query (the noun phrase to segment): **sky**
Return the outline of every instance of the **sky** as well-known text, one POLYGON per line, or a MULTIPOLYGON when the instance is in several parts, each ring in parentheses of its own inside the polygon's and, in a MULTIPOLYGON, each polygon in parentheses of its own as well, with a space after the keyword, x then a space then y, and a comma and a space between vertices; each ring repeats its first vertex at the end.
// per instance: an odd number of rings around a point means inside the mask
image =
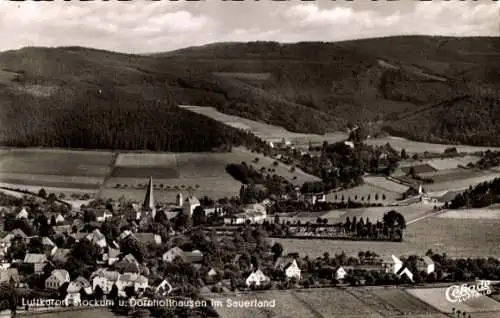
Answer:
POLYGON ((338 41, 362 38, 396 35, 413 35, 417 34, 459 36, 500 36, 500 3, 492 0, 465 1, 453 0, 415 1, 411 0, 385 1, 353 0, 280 1, 262 0, 230 1, 216 0, 194 1, 157 1, 135 0, 128 2, 109 1, 65 2, 58 0, 54 2, 15 2, 0 0, 0 51, 15 49, 27 46, 82 46, 129 53, 147 53, 167 51, 195 45, 201 45, 216 42, 241 41, 272 41, 287 42, 310 41, 338 41))

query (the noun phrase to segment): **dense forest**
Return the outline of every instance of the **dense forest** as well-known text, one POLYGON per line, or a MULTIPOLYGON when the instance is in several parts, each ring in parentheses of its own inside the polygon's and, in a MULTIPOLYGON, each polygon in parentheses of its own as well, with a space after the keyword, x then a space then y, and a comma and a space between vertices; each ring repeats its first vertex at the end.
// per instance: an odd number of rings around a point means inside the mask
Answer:
POLYGON ((123 54, 79 47, 45 48, 28 48, 0 53, 0 144, 14 146, 45 146, 91 148, 116 148, 184 151, 201 151, 228 144, 257 143, 251 137, 176 107, 180 104, 212 106, 223 112, 286 127, 292 131, 321 133, 345 128, 351 122, 364 123, 373 133, 384 132, 419 140, 487 145, 500 145, 499 131, 500 112, 498 91, 500 62, 496 54, 500 49, 500 40, 496 38, 460 38, 409 36, 330 43, 310 42, 283 44, 273 42, 221 43, 147 56, 123 54))
POLYGON ((461 194, 459 194, 450 202, 450 207, 455 209, 464 207, 467 208, 480 208, 488 206, 493 204, 500 203, 500 178, 497 178, 489 182, 484 182, 474 187, 470 187, 468 190, 461 194))

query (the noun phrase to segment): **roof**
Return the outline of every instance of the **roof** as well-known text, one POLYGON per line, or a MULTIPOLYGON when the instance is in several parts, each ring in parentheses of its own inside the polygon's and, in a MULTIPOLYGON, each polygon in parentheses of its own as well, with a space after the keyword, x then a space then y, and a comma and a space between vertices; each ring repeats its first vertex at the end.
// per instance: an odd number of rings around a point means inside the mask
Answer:
POLYGON ((142 206, 143 209, 147 209, 154 210, 155 208, 154 198, 153 191, 153 181, 151 176, 148 181, 148 183, 144 200, 142 206))
POLYGON ((47 258, 45 254, 40 254, 30 253, 25 254, 24 263, 28 263, 32 264, 37 263, 43 263, 47 262, 47 258))
POLYGON ((91 274, 91 279, 95 278, 96 277, 103 277, 111 281, 116 281, 120 277, 120 273, 116 271, 109 271, 102 268, 100 268, 91 274))
POLYGON ((46 237, 42 237, 42 244, 45 245, 54 246, 56 245, 50 238, 46 237))
POLYGON ((200 203, 200 202, 196 197, 192 196, 191 196, 187 198, 186 197, 185 203, 189 203, 191 205, 199 205, 200 203))
POLYGON ((422 256, 422 261, 426 264, 428 265, 433 264, 434 264, 434 261, 428 256, 424 256, 423 258, 422 256))
POLYGON ((60 225, 58 226, 54 226, 52 227, 56 234, 62 234, 66 232, 69 233, 71 233, 72 230, 72 226, 70 225, 60 225))
POLYGON ((120 254, 120 250, 118 249, 114 249, 110 247, 108 247, 108 257, 111 258, 117 258, 120 254))
POLYGON ((52 270, 51 277, 55 278, 60 281, 69 281, 70 277, 69 273, 67 270, 61 269, 57 269, 53 271, 52 270))
POLYGON ((150 243, 156 243, 156 239, 154 239, 158 236, 153 233, 134 233, 135 238, 139 241, 141 242, 150 243))
POLYGON ((83 277, 81 276, 79 276, 73 281, 82 287, 84 288, 91 287, 91 285, 89 281, 83 277))
POLYGON ((294 258, 289 256, 285 256, 283 257, 279 257, 276 261, 274 265, 274 268, 285 268, 287 267, 293 262, 294 258))
POLYGON ((27 236, 21 229, 17 228, 15 229, 13 229, 9 234, 13 235, 14 237, 17 236, 22 236, 20 237, 26 238, 27 236))
POLYGON ((202 253, 199 251, 193 251, 191 252, 183 252, 183 255, 187 262, 201 262, 203 259, 203 253, 202 253))
POLYGON ((183 254, 183 250, 180 248, 176 246, 177 247, 174 247, 167 251, 165 254, 167 253, 172 254, 182 255, 183 254))
POLYGON ((7 282, 8 282, 12 279, 15 282, 19 282, 20 280, 20 276, 18 270, 15 268, 10 268, 6 269, 0 270, 0 283, 7 282))
POLYGON ((58 248, 55 252, 53 256, 53 260, 56 260, 62 262, 66 262, 70 253, 71 253, 71 249, 62 249, 58 248))

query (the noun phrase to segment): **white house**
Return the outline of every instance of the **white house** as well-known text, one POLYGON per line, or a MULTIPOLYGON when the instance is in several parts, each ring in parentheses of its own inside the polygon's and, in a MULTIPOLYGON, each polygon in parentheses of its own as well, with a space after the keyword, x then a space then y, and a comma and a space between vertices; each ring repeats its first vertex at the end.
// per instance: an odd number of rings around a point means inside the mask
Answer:
POLYGON ((96 212, 96 221, 99 222, 103 222, 107 219, 111 218, 113 215, 109 210, 105 209, 101 209, 97 211, 96 212))
POLYGON ((336 279, 337 280, 341 280, 345 279, 345 278, 347 275, 347 273, 343 267, 339 267, 336 271, 335 275, 336 279))
POLYGON ((58 290, 61 286, 67 282, 69 283, 70 281, 70 277, 68 271, 63 269, 57 269, 53 271, 52 271, 51 275, 46 279, 45 284, 45 288, 48 289, 58 290))
POLYGON ((148 286, 148 280, 145 276, 131 273, 125 273, 127 274, 120 275, 120 276, 116 282, 117 287, 120 295, 124 297, 126 296, 125 289, 126 287, 131 286, 135 288, 133 289, 137 292, 143 292, 148 286))
POLYGON ((104 235, 101 233, 99 229, 95 229, 94 231, 86 236, 86 239, 101 249, 101 251, 103 250, 107 247, 107 243, 104 235))
POLYGON ((248 288, 249 287, 253 284, 255 284, 255 286, 260 286, 270 281, 269 277, 267 277, 259 268, 258 270, 250 274, 246 280, 246 284, 248 288))
POLYGON ((155 289, 155 293, 164 296, 166 295, 171 291, 172 287, 168 281, 164 279, 155 289))
POLYGON ((16 219, 28 219, 29 214, 28 213, 26 209, 26 208, 23 207, 16 215, 16 219))
POLYGON ((46 213, 45 216, 50 225, 51 221, 52 223, 52 217, 56 223, 57 224, 59 224, 64 223, 65 219, 62 215, 61 213, 46 213))
POLYGON ((193 213, 195 208, 201 205, 199 201, 196 197, 192 196, 189 197, 185 199, 183 206, 183 213, 186 215, 192 216, 193 213))
POLYGON ((296 260, 294 259, 290 265, 286 268, 285 273, 286 277, 290 279, 294 278, 295 279, 300 280, 301 278, 301 270, 298 266, 296 260))
POLYGON ((427 274, 429 274, 435 271, 435 265, 433 261, 430 257, 426 256, 425 256, 417 262, 417 269, 426 273, 427 274))
POLYGON ((256 203, 257 204, 251 204, 243 207, 243 212, 230 216, 224 218, 224 223, 229 224, 242 224, 248 221, 252 223, 262 223, 267 217, 267 213, 266 208, 264 205, 256 203))
POLYGON ((182 249, 178 247, 173 247, 162 255, 162 259, 164 262, 168 262, 170 263, 172 262, 178 257, 184 258, 184 253, 182 249))
POLYGON ((88 281, 84 278, 80 276, 79 277, 69 283, 67 290, 67 294, 65 298, 65 302, 70 305, 74 305, 80 303, 81 301, 81 296, 80 291, 83 289, 87 295, 91 295, 92 293, 92 287, 88 281))
POLYGON ((120 276, 119 272, 100 269, 99 269, 91 275, 92 284, 92 288, 95 293, 95 290, 98 285, 102 290, 104 294, 108 294, 111 290, 114 284, 116 284, 120 276))

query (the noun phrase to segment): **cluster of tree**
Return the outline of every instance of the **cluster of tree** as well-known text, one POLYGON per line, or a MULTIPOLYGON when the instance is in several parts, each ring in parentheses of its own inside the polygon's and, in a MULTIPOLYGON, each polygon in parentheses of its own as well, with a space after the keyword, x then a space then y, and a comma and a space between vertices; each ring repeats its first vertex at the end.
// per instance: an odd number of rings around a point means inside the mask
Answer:
POLYGON ((369 207, 382 206, 382 203, 370 202, 351 201, 350 199, 346 201, 336 202, 318 202, 313 205, 308 203, 304 201, 292 200, 279 200, 275 201, 272 205, 268 207, 268 213, 270 214, 288 212, 296 211, 313 212, 328 211, 336 209, 345 209, 356 208, 369 207))
POLYGON ((469 189, 462 193, 457 194, 453 200, 449 203, 449 208, 455 209, 464 207, 469 208, 479 208, 488 206, 500 202, 500 178, 495 178, 494 180, 485 182, 479 184, 474 187, 470 186, 469 189))
POLYGON ((407 176, 413 179, 414 180, 419 181, 425 184, 430 184, 434 183, 434 180, 431 178, 426 178, 421 176, 417 174, 414 167, 412 165, 409 170, 407 176))
POLYGON ((492 151, 488 150, 482 154, 481 158, 478 162, 474 163, 469 163, 467 166, 471 168, 477 168, 485 170, 493 167, 500 166, 500 151, 492 151))

